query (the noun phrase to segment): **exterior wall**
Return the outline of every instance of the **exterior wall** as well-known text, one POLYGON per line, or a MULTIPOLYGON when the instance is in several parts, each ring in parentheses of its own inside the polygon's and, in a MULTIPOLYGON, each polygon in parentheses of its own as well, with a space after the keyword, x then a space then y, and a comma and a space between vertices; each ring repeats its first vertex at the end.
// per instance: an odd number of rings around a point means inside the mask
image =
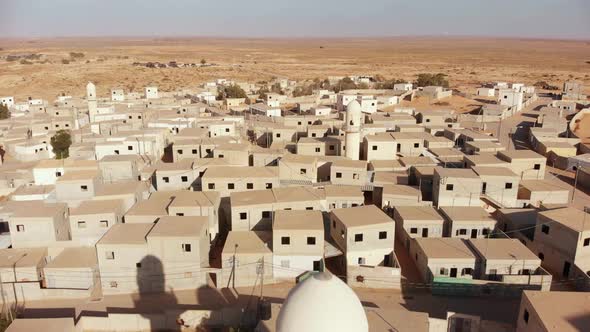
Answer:
POLYGON ((51 246, 55 246, 57 241, 66 241, 70 239, 70 231, 65 210, 63 214, 53 217, 25 218, 15 217, 10 218, 9 224, 12 248, 31 248, 51 246), (20 232, 16 230, 18 225, 24 225, 24 231, 20 232))
POLYGON ((91 289, 94 285, 98 272, 95 268, 89 267, 87 268, 44 268, 43 271, 46 288, 65 289, 77 289, 86 290, 91 289))
POLYGON ((396 143, 392 140, 388 142, 379 141, 377 142, 372 141, 366 136, 363 141, 363 147, 364 155, 365 159, 369 161, 374 160, 392 160, 397 159, 396 150, 396 143))
POLYGON ((482 182, 486 184, 486 190, 484 194, 500 204, 504 207, 517 207, 517 198, 520 180, 518 177, 508 177, 492 176, 480 175, 482 182))
POLYGON ((332 184, 337 185, 352 185, 361 186, 367 184, 367 173, 366 168, 362 169, 346 167, 339 167, 332 164, 330 174, 330 179, 332 184), (340 177, 338 176, 340 173, 340 177))
POLYGON ((142 259, 148 255, 148 249, 146 244, 128 245, 101 244, 99 242, 96 246, 97 250, 97 256, 100 272, 102 290, 103 294, 112 294, 138 292, 140 276, 139 269, 136 264, 142 261, 142 259), (106 258, 107 252, 113 251, 116 259, 110 260, 106 258), (121 271, 125 271, 125 275, 121 274, 121 271))
POLYGON ((270 230, 272 227, 272 217, 274 209, 272 202, 265 204, 256 204, 245 206, 232 206, 231 211, 231 230, 234 231, 261 230, 270 230), (263 217, 264 213, 268 214, 268 217, 263 217), (243 218, 245 213, 245 220, 243 218))
POLYGON ((445 233, 447 237, 453 237, 467 239, 472 238, 472 231, 476 230, 477 234, 477 238, 484 238, 488 236, 494 230, 496 222, 494 219, 489 221, 483 221, 463 222, 465 221, 458 222, 448 221, 446 226, 447 230, 445 233))
POLYGON ((140 175, 138 164, 136 161, 128 161, 124 162, 110 162, 106 163, 102 162, 98 164, 105 180, 105 182, 114 182, 128 180, 137 180, 140 175))
POLYGON ((70 181, 58 181, 56 184, 56 195, 58 200, 64 202, 85 200, 92 199, 101 180, 99 177, 94 177, 94 178, 82 180, 70 181), (82 186, 86 186, 86 189, 83 189, 82 186))
POLYGON ((260 281, 259 269, 262 265, 262 260, 264 260, 264 282, 267 283, 273 282, 274 269, 270 263, 273 262, 273 257, 272 253, 240 253, 235 256, 235 268, 233 262, 233 255, 229 254, 222 254, 222 270, 220 274, 218 274, 218 286, 223 287, 228 287, 234 285, 237 287, 245 287, 254 285, 255 281, 260 281), (232 268, 236 271, 232 276, 232 268))
POLYGON ((449 277, 451 269, 456 268, 457 270, 457 278, 466 279, 473 279, 473 272, 475 269, 475 258, 463 259, 456 258, 440 259, 430 259, 425 256, 418 245, 412 245, 410 252, 423 279, 427 283, 432 282, 435 277, 449 277), (471 269, 471 274, 466 274, 466 269, 471 269))
POLYGON ((318 176, 317 163, 298 163, 290 161, 284 161, 282 158, 279 162, 279 179, 282 181, 302 181, 307 182, 316 183, 318 176))
POLYGON ((278 177, 274 177, 263 178, 259 177, 255 178, 215 178, 207 177, 206 172, 205 175, 202 179, 202 191, 218 191, 222 197, 228 197, 231 192, 237 192, 275 188, 279 187, 279 182, 278 177), (233 184, 235 189, 229 189, 227 184, 233 184), (249 184, 252 184, 252 189, 247 188, 249 184), (209 186, 213 184, 213 187, 209 186))
POLYGON ((57 174, 63 175, 65 173, 63 167, 56 168, 33 168, 33 176, 35 185, 54 185, 59 177, 57 174))
POLYGON ((156 171, 156 189, 159 191, 169 191, 185 189, 191 188, 193 184, 198 176, 198 170, 194 169, 182 169, 184 170, 166 171, 156 171))
POLYGON ((481 193, 482 183, 480 178, 459 178, 445 177, 444 182, 436 171, 433 178, 433 203, 438 206, 479 206, 480 202, 479 197, 481 193))
POLYGON ((94 246, 99 239, 115 224, 119 223, 121 221, 121 217, 113 212, 108 213, 83 215, 69 215, 69 224, 71 231, 72 240, 83 246, 94 246), (85 224, 79 224, 82 220, 85 224))
POLYGON ((276 252, 273 256, 273 273, 275 279, 292 279, 308 271, 314 271, 314 262, 319 262, 323 259, 323 255, 277 255, 276 252))
POLYGON ((516 324, 516 332, 549 332, 544 326, 539 316, 534 308, 531 304, 526 295, 526 293, 524 293, 521 298, 520 306, 516 324), (525 322, 524 318, 525 314, 525 310, 528 314, 528 322, 525 322))

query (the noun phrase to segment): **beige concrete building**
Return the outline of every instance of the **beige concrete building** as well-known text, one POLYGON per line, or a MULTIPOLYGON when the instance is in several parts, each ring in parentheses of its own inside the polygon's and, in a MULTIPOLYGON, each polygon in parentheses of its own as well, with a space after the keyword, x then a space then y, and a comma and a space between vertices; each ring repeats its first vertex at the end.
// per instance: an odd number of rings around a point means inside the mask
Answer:
POLYGON ((217 278, 217 284, 222 287, 240 287, 251 286, 260 281, 262 275, 265 283, 272 282, 274 269, 273 258, 271 247, 272 236, 270 232, 240 231, 229 231, 221 256, 221 265, 222 269, 217 278))
POLYGON ((443 207, 439 209, 445 220, 445 229, 444 234, 448 237, 457 237, 465 239, 472 238, 483 238, 489 236, 495 228, 496 224, 496 220, 491 217, 483 208, 474 206, 466 207, 443 207))
POLYGON ((520 181, 520 177, 508 168, 502 167, 473 167, 473 171, 482 179, 482 187, 481 194, 485 197, 489 199, 494 203, 498 204, 502 207, 518 207, 517 199, 520 181))
POLYGON ((90 201, 83 201, 78 207, 69 209, 69 225, 71 232, 72 241, 76 242, 83 246, 93 246, 112 226, 121 222, 123 213, 122 208, 123 202, 120 200, 94 200, 90 201))
POLYGON ((110 155, 102 158, 99 163, 99 168, 102 174, 105 183, 109 183, 128 180, 140 180, 141 170, 144 168, 145 164, 144 160, 138 155, 110 155))
POLYGON ((202 177, 202 191, 216 191, 220 193, 221 197, 227 197, 233 192, 239 192, 253 190, 271 189, 279 186, 278 167, 221 167, 208 168, 202 177))
POLYGON ((367 184, 367 162, 362 160, 336 160, 331 163, 330 170, 330 180, 333 185, 345 185, 362 186, 367 184))
POLYGON ((68 212, 67 205, 62 203, 48 203, 41 201, 28 201, 24 202, 12 202, 8 207, 4 207, 9 215, 8 220, 11 242, 13 248, 29 248, 53 246, 59 246, 61 241, 67 241, 71 239, 71 235, 68 220, 68 212))
POLYGON ((410 249, 410 255, 415 262, 419 272, 425 282, 430 283, 436 278, 450 278, 473 279, 473 274, 476 264, 476 257, 472 252, 463 239, 455 238, 416 238, 410 249))
POLYGON ((164 163, 162 162, 158 163, 154 166, 155 170, 155 186, 158 191, 166 191, 186 189, 192 188, 196 186, 195 182, 198 176, 198 170, 196 170, 192 160, 182 160, 174 163, 164 163))
POLYGON ((95 247, 69 247, 64 249, 56 256, 47 263, 43 268, 44 286, 50 289, 70 289, 91 290, 96 286, 101 287, 98 284, 99 277, 98 264, 95 247))
POLYGON ((316 183, 318 179, 318 162, 317 157, 299 155, 287 154, 279 159, 279 179, 281 183, 296 184, 309 184, 316 183))
POLYGON ((561 278, 572 278, 576 270, 580 269, 583 273, 590 271, 590 221, 590 215, 583 211, 570 207, 565 207, 552 210, 543 211, 538 213, 536 226, 533 239, 533 249, 542 261, 543 265, 555 276, 561 278))
POLYGON ((501 159, 510 163, 510 168, 524 180, 535 179, 544 179, 545 173, 546 157, 531 150, 511 150, 509 151, 502 151, 498 152, 498 157, 501 159))
POLYGON ((590 325, 590 300, 586 292, 553 291, 549 292, 533 291, 525 290, 521 298, 520 306, 516 323, 516 332, 535 332, 539 331, 548 332, 552 331, 569 332, 573 332, 582 331, 590 325))
POLYGON ((275 212, 272 228, 273 260, 274 277, 278 279, 283 278, 293 278, 307 271, 319 271, 321 267, 321 262, 324 257, 324 228, 323 217, 321 211, 308 211, 304 210, 294 211, 287 211, 283 210, 275 212))
POLYGON ((478 206, 481 204, 479 199, 482 188, 482 181, 478 175, 471 169, 458 169, 435 167, 433 178, 433 204, 440 207, 445 206, 478 206))
POLYGON ((90 171, 79 171, 67 172, 56 181, 56 196, 57 200, 66 203, 76 205, 82 200, 92 199, 103 181, 100 172, 95 170, 90 171))
POLYGON ((331 237, 337 245, 344 253, 344 260, 345 265, 393 266, 395 260, 393 252, 395 232, 395 225, 392 219, 374 205, 369 205, 350 208, 332 210, 330 216, 330 233, 331 237))
POLYGON ((405 247, 409 249, 411 245, 411 239, 418 238, 439 237, 443 237, 444 218, 431 206, 396 206, 393 217, 396 224, 396 236, 401 240, 405 247))

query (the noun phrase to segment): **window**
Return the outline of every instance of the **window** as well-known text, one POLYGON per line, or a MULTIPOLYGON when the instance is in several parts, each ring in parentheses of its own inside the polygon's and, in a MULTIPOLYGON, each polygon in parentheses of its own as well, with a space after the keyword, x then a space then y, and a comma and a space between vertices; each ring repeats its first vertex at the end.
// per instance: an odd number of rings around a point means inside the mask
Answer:
POLYGON ((229 128, 225 128, 225 132, 229 133, 230 131, 230 129, 229 128))
POLYGON ((169 183, 169 177, 162 177, 162 179, 165 183, 169 183))
POLYGON ((214 183, 210 183, 209 185, 208 183, 208 189, 213 190, 215 189, 215 184, 214 183))
POLYGON ((513 185, 512 183, 505 183, 505 189, 512 189, 513 185))
POLYGON ((234 183, 229 183, 228 182, 227 187, 229 190, 233 190, 235 188, 234 183))
POLYGON ((182 244, 182 251, 185 252, 191 252, 191 244, 182 244))
POLYGON ((316 147, 315 150, 315 152, 320 152, 321 151, 319 147, 316 147))
POLYGON ((198 154, 197 149, 192 149, 192 154, 197 154, 197 152, 198 154))
POLYGON ((105 252, 105 258, 108 260, 113 260, 115 259, 115 255, 113 251, 109 251, 105 252))
POLYGON ((107 228, 108 226, 108 220, 102 220, 99 222, 99 226, 103 228, 107 228))
POLYGON ((290 237, 286 236, 282 236, 284 237, 281 237, 281 244, 284 245, 290 245, 290 237))
POLYGON ((387 237, 387 231, 380 231, 379 234, 379 239, 386 239, 387 237))
POLYGON ((432 120, 429 119, 426 119, 425 122, 428 123, 432 120))
POLYGON ((306 169, 305 168, 301 168, 300 170, 300 174, 306 174, 306 169))
POLYGON ((420 144, 418 143, 414 143, 414 148, 419 148, 420 144))
POLYGON ((362 242, 363 240, 363 234, 361 233, 357 234, 355 234, 355 242, 362 242))
POLYGON ((272 189, 272 183, 266 183, 265 188, 268 189, 272 189))
POLYGON ((335 228, 336 228, 336 224, 335 220, 332 220, 332 227, 335 228))
POLYGON ((548 225, 542 225, 541 230, 543 233, 548 234, 549 234, 550 228, 548 225))
POLYGON ((184 182, 188 182, 188 177, 186 176, 181 176, 181 181, 184 182))
POLYGON ((136 263, 136 268, 141 268, 142 266, 141 262, 137 262, 139 263, 136 263))
POLYGON ((78 228, 86 228, 86 222, 84 221, 78 221, 77 224, 78 228))
POLYGON ((176 216, 184 216, 184 213, 176 213, 176 216))
POLYGON ((528 324, 529 318, 529 314, 528 310, 525 309, 524 312, 523 318, 526 324, 527 322, 528 324))
POLYGON ((336 172, 336 178, 342 178, 342 173, 340 172, 336 172))
POLYGON ((316 137, 316 133, 312 133, 311 137, 316 137))
POLYGON ((359 257, 358 260, 358 264, 360 265, 364 265, 365 263, 365 258, 363 257, 359 257))
POLYGON ((110 287, 113 288, 117 288, 117 286, 118 286, 116 281, 111 281, 110 283, 110 287))
POLYGON ((439 275, 447 275, 447 269, 445 268, 440 268, 439 273, 439 275))
MULTIPOLYGON (((182 149, 178 149, 177 152, 177 153, 181 155, 182 153, 183 155, 183 150, 182 149)), ((195 151, 197 150, 192 150, 195 151)))
POLYGON ((240 216, 240 220, 246 220, 247 218, 247 213, 245 212, 243 212, 239 214, 240 216))
POLYGON ((224 155, 223 154, 219 154, 218 157, 219 158, 224 158, 224 155))
POLYGON ((280 138, 281 136, 281 134, 280 133, 276 133, 276 138, 280 138))
POLYGON ((449 191, 453 191, 454 185, 452 184, 447 184, 446 186, 446 190, 449 191))
POLYGON ((271 218, 271 211, 263 211, 262 214, 262 218, 271 218))
POLYGON ((374 150, 375 152, 378 148, 378 146, 374 145, 372 147, 373 152, 374 150))
POLYGON ((120 153, 120 151, 118 150, 114 150, 114 153, 117 155, 121 154, 120 153))
POLYGON ((335 146, 333 145, 329 145, 329 149, 330 151, 334 151, 335 150, 335 146))
POLYGON ((56 177, 58 177, 62 176, 62 173, 59 171, 56 172, 56 177))
POLYGON ((464 268, 461 273, 461 275, 471 275, 472 273, 472 269, 470 268, 464 268))
POLYGON ((418 233, 418 229, 416 227, 412 227, 411 229, 410 227, 410 234, 416 234, 418 233))
POLYGON ((24 225, 20 224, 22 225, 17 225, 17 232, 24 232, 25 230, 25 229, 24 225))
POLYGON ((359 178, 359 174, 357 173, 353 173, 353 178, 354 180, 358 180, 359 178))
POLYGON ((483 229, 482 230, 482 235, 486 235, 490 234, 490 229, 486 228, 485 228, 483 229))
POLYGON ((246 187, 248 188, 246 189, 253 189, 253 183, 247 183, 246 187))
POLYGON ((540 170, 541 166, 541 164, 534 164, 534 170, 540 170))
POLYGON ((310 245, 315 245, 316 243, 316 238, 314 237, 307 237, 307 244, 310 245))
POLYGON ((590 244, 590 238, 585 238, 587 239, 584 239, 583 244, 584 248, 586 246, 589 246, 590 244))
POLYGON ((459 235, 466 235, 467 233, 467 229, 459 229, 456 234, 459 235))
POLYGON ((133 150, 133 146, 128 146, 128 150, 133 150))

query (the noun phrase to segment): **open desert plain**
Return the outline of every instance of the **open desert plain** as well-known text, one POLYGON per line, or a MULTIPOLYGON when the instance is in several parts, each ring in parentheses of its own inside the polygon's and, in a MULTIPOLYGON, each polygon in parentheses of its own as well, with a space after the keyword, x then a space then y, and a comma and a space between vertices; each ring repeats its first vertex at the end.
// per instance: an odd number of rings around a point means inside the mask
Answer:
POLYGON ((182 87, 193 87, 203 82, 221 77, 234 80, 255 82, 278 77, 300 80, 351 75, 381 75, 387 79, 401 79, 413 81, 419 73, 446 73, 452 88, 461 90, 476 87, 486 82, 515 80, 527 84, 533 84, 542 81, 559 87, 566 80, 578 80, 590 87, 590 41, 561 40, 436 37, 403 37, 374 39, 248 39, 206 38, 73 38, 35 39, 26 40, 8 39, 0 40, 0 91, 6 95, 13 95, 19 99, 30 96, 52 100, 61 93, 81 96, 86 82, 93 81, 99 88, 98 94, 106 93, 108 88, 116 86, 138 91, 148 84, 154 84, 164 91, 182 87), (167 64, 171 62, 200 64, 203 59, 209 66, 174 68, 147 68, 133 63, 159 62, 167 64), (10 57, 35 54, 32 59, 24 60, 10 57))

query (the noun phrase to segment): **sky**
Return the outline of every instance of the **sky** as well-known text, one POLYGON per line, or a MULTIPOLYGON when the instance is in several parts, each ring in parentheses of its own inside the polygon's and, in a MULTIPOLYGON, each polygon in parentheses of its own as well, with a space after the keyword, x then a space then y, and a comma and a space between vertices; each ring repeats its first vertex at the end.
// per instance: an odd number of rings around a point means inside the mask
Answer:
POLYGON ((275 37, 376 37, 399 36, 481 36, 580 39, 590 40, 590 0, 361 0, 196 0, 0 0, 0 37, 141 36, 275 37))

